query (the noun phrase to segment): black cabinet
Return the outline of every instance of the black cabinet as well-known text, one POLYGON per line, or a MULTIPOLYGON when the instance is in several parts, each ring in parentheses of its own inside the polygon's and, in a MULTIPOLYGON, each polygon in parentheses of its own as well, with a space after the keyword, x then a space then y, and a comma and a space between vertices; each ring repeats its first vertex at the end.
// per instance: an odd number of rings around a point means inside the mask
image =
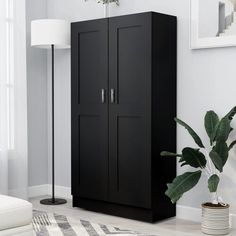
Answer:
POLYGON ((151 12, 82 22, 72 23, 72 78, 71 82, 72 122, 72 185, 73 205, 89 209, 127 217, 149 221, 167 218, 175 215, 175 207, 165 195, 166 183, 171 181, 175 177, 176 171, 176 164, 175 159, 166 159, 160 156, 160 150, 176 150, 176 127, 173 119, 176 114, 176 17, 151 12))

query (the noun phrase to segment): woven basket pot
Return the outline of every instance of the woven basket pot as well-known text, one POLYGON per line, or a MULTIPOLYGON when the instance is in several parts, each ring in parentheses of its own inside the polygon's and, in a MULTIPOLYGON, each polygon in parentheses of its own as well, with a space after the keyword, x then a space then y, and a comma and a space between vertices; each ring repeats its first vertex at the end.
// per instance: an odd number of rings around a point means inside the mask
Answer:
POLYGON ((203 234, 214 235, 225 235, 229 234, 229 205, 224 206, 218 205, 214 205, 210 203, 205 203, 203 204, 202 205, 202 226, 201 226, 203 234))

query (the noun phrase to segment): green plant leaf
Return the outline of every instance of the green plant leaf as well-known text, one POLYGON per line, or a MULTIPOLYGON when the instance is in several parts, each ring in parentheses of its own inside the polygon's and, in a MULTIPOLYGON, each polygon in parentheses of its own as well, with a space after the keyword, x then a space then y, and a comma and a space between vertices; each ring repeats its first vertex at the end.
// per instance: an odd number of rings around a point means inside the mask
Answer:
POLYGON ((225 117, 225 118, 229 118, 227 119, 232 120, 236 113, 236 106, 234 107, 230 110, 230 111, 225 117))
POLYGON ((228 138, 230 131, 231 133, 230 121, 227 117, 223 117, 225 118, 222 118, 217 127, 216 135, 215 140, 219 142, 226 142, 228 138))
POLYGON ((223 171, 223 165, 221 157, 220 157, 216 151, 214 151, 214 148, 209 154, 210 157, 213 163, 217 169, 221 172, 223 171))
MULTIPOLYGON (((216 141, 216 135, 220 122, 220 120, 216 125, 212 135, 213 138, 212 143, 215 141, 216 141)), ((212 144, 211 143, 211 145, 212 145, 212 144)))
POLYGON ((205 123, 205 129, 210 139, 210 142, 211 146, 214 140, 215 135, 215 131, 216 127, 219 122, 219 118, 217 114, 213 111, 208 111, 205 116, 205 120, 204 125, 205 123))
POLYGON ((194 187, 198 182, 201 176, 201 170, 194 172, 187 172, 181 175, 176 177, 171 184, 167 184, 168 188, 168 189, 165 193, 171 200, 172 203, 174 203, 180 199, 184 193, 188 191, 194 187))
POLYGON ((229 146, 228 150, 230 151, 234 146, 236 144, 236 140, 234 140, 229 146))
POLYGON ((187 124, 181 120, 177 118, 175 118, 175 120, 177 123, 181 125, 185 128, 186 128, 190 135, 191 135, 195 142, 199 147, 204 148, 204 146, 200 138, 192 128, 187 124))
POLYGON ((173 153, 171 152, 163 151, 159 154, 162 156, 176 157, 182 157, 182 155, 180 154, 173 153))
POLYGON ((229 150, 226 142, 216 142, 216 144, 213 148, 214 151, 218 153, 218 154, 222 160, 222 165, 224 166, 226 163, 228 159, 228 152, 229 150))
POLYGON ((215 174, 211 176, 208 180, 208 188, 211 193, 213 193, 217 191, 218 186, 220 179, 218 176, 218 175, 215 174))
POLYGON ((182 157, 179 162, 183 164, 180 166, 189 165, 196 168, 205 168, 207 162, 205 157, 204 154, 199 151, 199 149, 195 149, 187 147, 182 150, 182 157))

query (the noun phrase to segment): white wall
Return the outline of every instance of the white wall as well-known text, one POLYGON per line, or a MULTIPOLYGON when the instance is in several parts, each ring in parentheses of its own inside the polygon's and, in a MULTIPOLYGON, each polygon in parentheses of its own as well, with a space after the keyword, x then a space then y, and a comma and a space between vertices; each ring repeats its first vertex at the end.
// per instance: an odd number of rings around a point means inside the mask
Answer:
MULTIPOLYGON (((166 13, 178 16, 178 96, 177 100, 178 112, 178 117, 192 125, 202 138, 205 143, 209 143, 203 127, 203 120, 206 110, 213 109, 221 115, 223 115, 232 107, 236 104, 236 94, 235 90, 236 84, 235 66, 236 58, 236 47, 228 48, 209 49, 193 51, 189 49, 189 0, 183 0, 179 1, 173 0, 120 0, 120 7, 112 6, 110 12, 111 16, 149 11, 153 11, 166 13)), ((56 135, 56 155, 57 163, 56 167, 57 175, 57 185, 70 186, 70 67, 70 51, 61 51, 56 53, 56 135)), ((63 18, 74 21, 102 17, 103 13, 102 7, 93 0, 85 3, 81 0, 48 0, 48 16, 51 18, 63 18)), ((236 197, 236 152, 233 151, 225 168, 225 172, 220 185, 222 189, 223 196, 227 202, 231 204, 231 211, 236 213, 236 204, 234 200, 236 197)), ((193 207, 199 207, 201 203, 207 200, 209 196, 206 186, 206 179, 203 178, 200 184, 195 189, 184 195, 178 204, 193 207)), ((192 140, 183 128, 178 127, 177 138, 179 151, 185 146, 195 146, 192 140)), ((183 173, 182 169, 178 168, 178 173, 183 173)), ((236 128, 236 122, 234 124, 236 128)))
POLYGON ((28 163, 29 167, 29 186, 47 184, 48 180, 48 172, 47 174, 48 166, 48 153, 47 149, 48 145, 47 138, 47 64, 46 62, 47 58, 47 54, 45 50, 36 49, 30 46, 30 24, 31 20, 47 17, 47 7, 46 0, 26 0, 26 14, 27 46, 27 76, 28 110, 28 155, 29 159, 28 163))
MULTIPOLYGON (((71 145, 70 128, 70 82, 70 50, 58 50, 55 54, 55 68, 56 66, 55 75, 55 158, 56 180, 56 185, 70 187, 71 183, 71 158, 70 149, 71 145)), ((103 7, 93 1, 84 2, 83 0, 72 0, 68 1, 60 0, 48 0, 48 18, 59 18, 66 19, 70 21, 76 21, 97 18, 101 18, 103 15, 103 7)), ((49 155, 48 164, 49 168, 48 169, 49 183, 51 183, 51 107, 51 55, 49 52, 48 57, 48 122, 48 134, 49 140, 48 157, 49 155)))

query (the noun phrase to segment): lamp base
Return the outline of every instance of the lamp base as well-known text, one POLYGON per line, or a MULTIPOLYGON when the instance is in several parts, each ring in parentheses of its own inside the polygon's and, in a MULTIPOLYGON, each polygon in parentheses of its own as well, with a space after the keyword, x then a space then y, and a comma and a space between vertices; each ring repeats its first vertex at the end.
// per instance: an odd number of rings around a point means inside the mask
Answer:
POLYGON ((50 198, 48 199, 44 199, 40 201, 40 204, 47 205, 58 205, 65 204, 68 202, 64 199, 56 198, 52 199, 54 198, 50 198))

